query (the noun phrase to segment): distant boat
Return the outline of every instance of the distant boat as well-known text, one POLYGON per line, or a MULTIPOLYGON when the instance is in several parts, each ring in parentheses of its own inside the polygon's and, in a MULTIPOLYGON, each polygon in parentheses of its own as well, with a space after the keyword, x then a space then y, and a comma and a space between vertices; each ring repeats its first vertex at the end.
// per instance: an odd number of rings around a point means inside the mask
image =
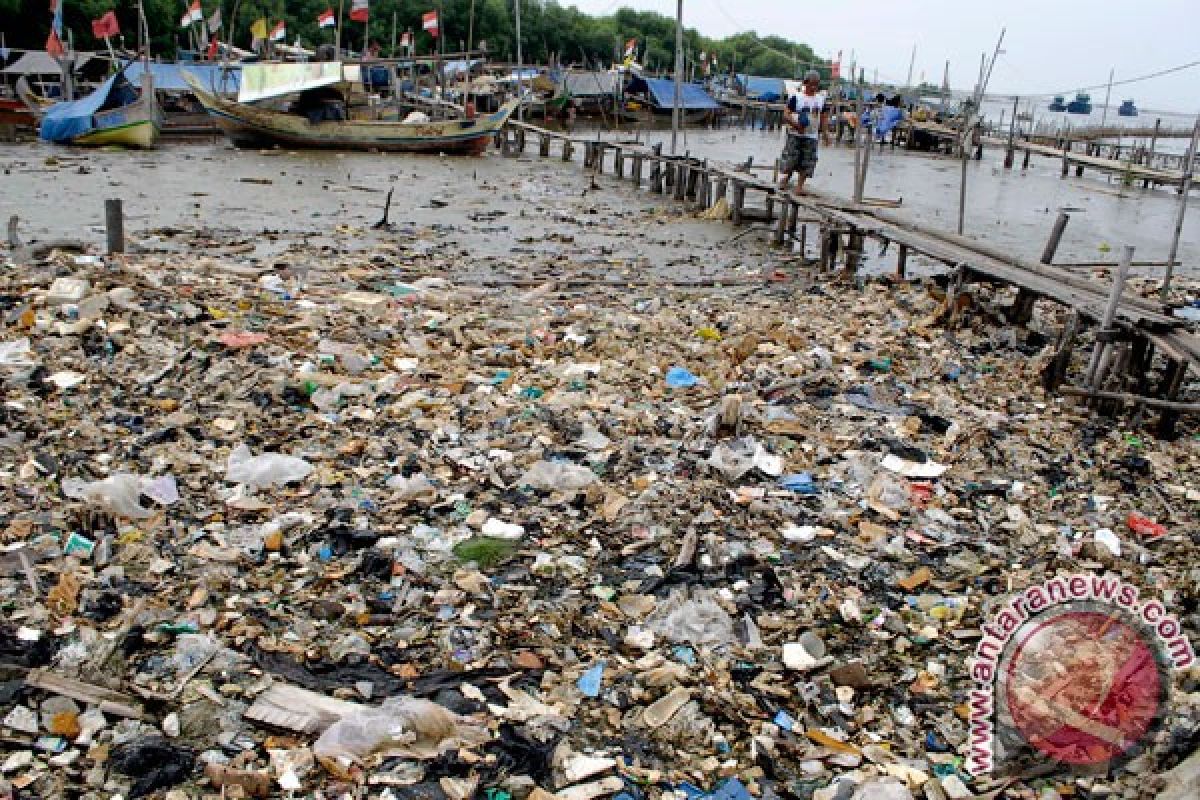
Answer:
POLYGON ((1049 105, 1047 110, 1054 112, 1064 112, 1067 110, 1067 106, 1065 102, 1065 98, 1062 96, 1055 96, 1049 105))
MULTIPOLYGON (((313 149, 472 154, 482 154, 494 136, 505 124, 517 105, 517 100, 510 101, 492 114, 478 117, 414 122, 382 120, 364 120, 322 116, 315 107, 304 104, 310 91, 332 90, 333 94, 313 94, 314 102, 341 95, 328 81, 302 88, 295 110, 288 112, 227 100, 205 91, 199 81, 185 73, 185 77, 200 102, 236 147, 280 146, 313 149), (300 113, 301 107, 313 112, 313 116, 300 113)), ((248 68, 243 69, 243 91, 250 77, 248 68)), ((340 79, 341 67, 339 63, 334 69, 340 79)))
POLYGON ((95 92, 79 100, 57 103, 45 109, 40 121, 39 136, 42 140, 62 144, 89 146, 107 146, 112 145, 143 148, 154 147, 163 124, 162 114, 156 100, 150 73, 142 73, 140 94, 125 76, 124 67, 101 85, 95 92))
POLYGON ((1067 104, 1067 112, 1075 114, 1090 114, 1092 110, 1092 105, 1090 95, 1082 92, 1078 92, 1074 100, 1067 104))
POLYGON ((1133 100, 1129 99, 1124 101, 1118 109, 1118 115, 1124 117, 1137 117, 1139 112, 1133 100))

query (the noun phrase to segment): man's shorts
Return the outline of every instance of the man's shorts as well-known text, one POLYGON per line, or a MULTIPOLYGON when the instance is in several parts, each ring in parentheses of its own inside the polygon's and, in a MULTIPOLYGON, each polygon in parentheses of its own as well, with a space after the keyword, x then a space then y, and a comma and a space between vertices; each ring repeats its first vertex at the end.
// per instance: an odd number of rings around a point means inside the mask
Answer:
POLYGON ((799 172, 809 178, 814 176, 817 163, 818 140, 811 138, 788 134, 786 143, 781 160, 781 170, 785 173, 799 172))

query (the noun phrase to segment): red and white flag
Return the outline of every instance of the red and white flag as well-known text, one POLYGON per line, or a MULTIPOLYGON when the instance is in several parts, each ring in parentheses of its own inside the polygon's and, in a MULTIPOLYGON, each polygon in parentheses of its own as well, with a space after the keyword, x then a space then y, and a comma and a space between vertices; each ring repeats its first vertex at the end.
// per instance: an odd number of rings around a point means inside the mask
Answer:
POLYGON ((428 32, 434 37, 439 37, 439 20, 437 11, 431 11, 424 14, 422 18, 423 24, 423 29, 428 32))
POLYGON ((632 38, 626 42, 624 54, 626 58, 631 58, 635 56, 637 48, 637 38, 632 38))
POLYGON ((180 28, 187 28, 196 23, 204 21, 204 17, 201 6, 200 0, 194 0, 181 19, 180 24, 180 28))
POLYGON ((841 67, 842 51, 838 50, 837 58, 831 63, 831 78, 836 81, 840 79, 841 67))
POLYGON ((369 0, 353 0, 351 7, 350 16, 351 20, 359 22, 367 22, 369 18, 369 0))
POLYGON ((328 8, 317 17, 318 28, 334 27, 336 24, 336 19, 332 8, 328 8))
POLYGON ((284 41, 287 35, 285 23, 281 20, 273 28, 270 33, 269 39, 274 42, 284 41))
POLYGON ((401 39, 400 43, 401 47, 408 48, 411 44, 411 36, 409 32, 405 32, 401 35, 401 39))

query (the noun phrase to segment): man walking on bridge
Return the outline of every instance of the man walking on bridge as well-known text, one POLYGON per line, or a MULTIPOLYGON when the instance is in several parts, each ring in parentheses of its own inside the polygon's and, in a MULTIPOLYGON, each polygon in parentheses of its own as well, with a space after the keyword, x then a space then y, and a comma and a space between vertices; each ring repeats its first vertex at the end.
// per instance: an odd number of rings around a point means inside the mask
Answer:
POLYGON ((804 75, 802 91, 789 98, 784 114, 784 121, 787 132, 787 140, 781 160, 782 180, 778 189, 786 191, 793 172, 798 173, 795 193, 801 194, 807 179, 813 177, 817 163, 818 137, 829 145, 828 129, 830 113, 826 105, 827 99, 825 92, 820 91, 820 74, 815 70, 810 70, 804 75))

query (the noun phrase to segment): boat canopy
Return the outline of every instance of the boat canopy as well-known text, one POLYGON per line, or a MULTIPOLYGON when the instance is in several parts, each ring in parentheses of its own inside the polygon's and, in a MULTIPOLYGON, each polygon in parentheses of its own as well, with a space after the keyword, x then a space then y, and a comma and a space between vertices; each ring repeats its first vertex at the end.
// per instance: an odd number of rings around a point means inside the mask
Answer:
MULTIPOLYGON (((11 64, 1 70, 0 73, 19 75, 61 75, 61 68, 58 62, 45 51, 26 51, 11 64)), ((93 52, 77 52, 72 53, 74 61, 74 68, 77 72, 98 55, 93 52)))
POLYGON ((737 78, 744 88, 748 97, 766 102, 777 102, 783 99, 786 91, 783 79, 740 74, 737 78))
MULTIPOLYGON (((159 91, 171 91, 190 92, 191 88, 184 79, 184 72, 195 78, 204 89, 219 93, 231 93, 238 90, 240 85, 240 65, 232 65, 227 68, 221 65, 203 64, 149 63, 149 67, 155 89, 159 91)), ((146 68, 140 60, 131 64, 126 70, 126 77, 132 82, 137 83, 146 68)))
MULTIPOLYGON (((633 93, 646 93, 658 108, 672 109, 674 105, 675 84, 673 80, 636 77, 629 82, 627 91, 633 93)), ((721 107, 701 86, 684 82, 681 88, 681 105, 684 110, 715 110, 721 107)))
POLYGON ((248 103, 299 92, 309 89, 332 85, 343 81, 342 63, 338 62, 316 62, 312 63, 276 63, 243 65, 241 82, 239 87, 238 102, 248 103))
POLYGON ((109 78, 88 96, 76 101, 58 103, 50 107, 42 118, 38 134, 42 140, 60 143, 67 143, 95 128, 94 115, 103 110, 128 105, 137 99, 137 92, 121 70, 109 78))
POLYGON ((563 94, 575 97, 598 97, 613 94, 615 89, 615 77, 614 73, 595 71, 571 71, 562 75, 561 85, 563 89, 563 94))

